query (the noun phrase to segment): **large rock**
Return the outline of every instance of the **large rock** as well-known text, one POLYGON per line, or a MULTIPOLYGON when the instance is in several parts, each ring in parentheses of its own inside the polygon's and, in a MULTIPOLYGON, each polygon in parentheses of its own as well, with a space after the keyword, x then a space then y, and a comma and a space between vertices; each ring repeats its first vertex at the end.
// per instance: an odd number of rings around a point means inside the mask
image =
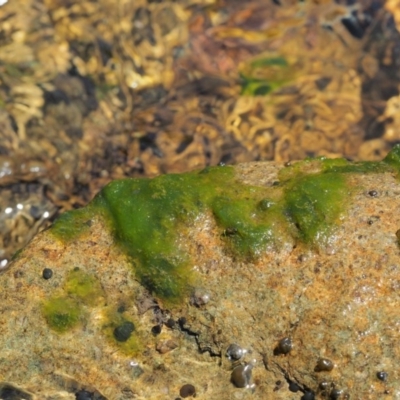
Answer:
POLYGON ((400 314, 400 256, 397 232, 400 227, 400 189, 397 164, 399 149, 395 149, 382 163, 351 164, 344 161, 311 160, 285 167, 268 163, 252 163, 206 170, 201 174, 184 175, 153 181, 113 184, 103 191, 89 208, 66 215, 50 229, 36 236, 0 276, 0 344, 0 399, 174 399, 191 395, 194 385, 198 399, 357 399, 400 398, 399 346, 400 314), (161 195, 169 201, 161 209, 154 210, 161 195), (212 185, 212 190, 204 197, 205 185, 212 185), (232 172, 221 178, 218 169, 232 172), (181 179, 184 187, 178 187, 173 179, 181 179), (187 199, 198 203, 192 208, 187 199), (174 202, 182 203, 180 212, 174 202))

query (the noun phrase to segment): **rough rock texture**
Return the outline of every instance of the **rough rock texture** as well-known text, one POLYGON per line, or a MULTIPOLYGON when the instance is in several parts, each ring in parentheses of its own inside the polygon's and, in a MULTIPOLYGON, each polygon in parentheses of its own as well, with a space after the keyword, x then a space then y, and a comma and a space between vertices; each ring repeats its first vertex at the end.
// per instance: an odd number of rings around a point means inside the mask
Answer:
MULTIPOLYGON (((313 250, 299 243, 286 246, 278 252, 268 252, 252 263, 240 260, 225 251, 213 219, 205 214, 181 237, 179 243, 195 260, 193 267, 199 277, 191 298, 181 304, 158 304, 135 279, 132 266, 124 254, 113 245, 113 238, 100 218, 91 219, 88 230, 83 236, 65 245, 48 231, 39 234, 0 276, 0 345, 0 399, 12 393, 18 398, 37 399, 75 399, 86 390, 92 399, 173 399, 185 396, 186 384, 194 385, 197 399, 359 399, 400 398, 399 346, 400 314, 400 253, 396 233, 400 226, 400 183, 393 172, 366 174, 348 174, 353 194, 345 215, 325 249, 313 250), (44 311, 46 300, 66 297, 74 299, 76 307, 83 309, 73 328, 60 332, 50 327, 44 311), (123 321, 132 321, 135 327, 132 338, 124 342, 116 342, 115 330, 123 321), (235 362, 225 355, 230 344, 238 344, 245 355, 235 362), (43 279, 44 268, 50 268, 53 273, 50 279, 43 279), (85 276, 77 284, 75 273, 85 276), (92 291, 85 286, 87 276, 92 287, 92 291), (246 388, 238 388, 230 382, 233 375, 236 384, 246 388)), ((236 166, 237 177, 246 184, 271 187, 281 166, 267 163, 251 163, 236 166)), ((230 350, 231 359, 237 354, 230 350)))

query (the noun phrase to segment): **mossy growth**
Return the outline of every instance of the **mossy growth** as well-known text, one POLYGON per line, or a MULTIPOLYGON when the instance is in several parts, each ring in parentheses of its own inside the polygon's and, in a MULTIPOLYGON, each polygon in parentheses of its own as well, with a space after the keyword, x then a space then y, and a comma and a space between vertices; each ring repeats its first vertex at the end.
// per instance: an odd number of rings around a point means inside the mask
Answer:
POLYGON ((75 327, 79 322, 82 316, 83 312, 82 308, 78 302, 74 299, 66 296, 62 297, 53 297, 44 302, 42 306, 42 312, 49 326, 53 329, 61 333, 65 332, 75 327))
POLYGON ((344 159, 307 159, 282 169, 279 174, 279 185, 270 187, 249 186, 236 181, 234 167, 210 167, 198 172, 165 175, 152 179, 125 179, 112 182, 103 189, 85 209, 72 212, 54 225, 52 232, 65 241, 83 234, 89 218, 96 214, 102 215, 109 224, 117 244, 121 246, 131 260, 136 276, 145 287, 160 299, 171 302, 179 301, 188 294, 196 278, 191 267, 192 262, 178 244, 179 233, 192 224, 201 213, 206 212, 214 216, 227 250, 237 257, 253 259, 269 249, 278 249, 284 244, 294 240, 315 248, 326 245, 335 227, 342 217, 353 191, 348 179, 348 174, 361 173, 379 173, 386 172, 398 174, 400 167, 400 146, 396 146, 382 162, 363 162, 351 163, 344 159))

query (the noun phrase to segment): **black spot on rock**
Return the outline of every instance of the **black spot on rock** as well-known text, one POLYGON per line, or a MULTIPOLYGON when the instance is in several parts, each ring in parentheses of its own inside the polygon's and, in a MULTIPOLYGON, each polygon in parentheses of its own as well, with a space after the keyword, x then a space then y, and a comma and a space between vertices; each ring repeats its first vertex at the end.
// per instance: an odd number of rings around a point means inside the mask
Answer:
POLYGON ((186 326, 187 320, 185 317, 180 317, 178 320, 178 322, 181 328, 184 328, 185 324, 186 326))
POLYGON ((343 392, 342 390, 335 388, 333 388, 330 394, 329 399, 334 400, 336 400, 340 398, 343 392))
POLYGON ((236 361, 240 359, 243 356, 244 352, 244 351, 239 345, 235 344, 230 344, 228 348, 227 347, 226 355, 228 359, 232 361, 236 361))
POLYGON ((196 393, 196 391, 195 387, 191 384, 184 384, 180 389, 180 396, 183 398, 191 397, 195 397, 196 393))
POLYGON ((325 381, 322 381, 319 385, 319 389, 322 390, 327 390, 329 387, 329 382, 325 381))
POLYGON ((77 392, 76 391, 75 396, 76 400, 93 400, 94 398, 94 393, 85 390, 81 390, 77 392))
POLYGON ((46 280, 50 279, 53 275, 53 271, 49 268, 44 268, 42 272, 42 277, 46 280))
POLYGON ((176 323, 174 319, 173 318, 169 318, 165 323, 165 324, 168 328, 173 329, 175 327, 176 323))
POLYGON ((129 321, 124 321, 122 324, 115 328, 113 334, 116 340, 120 342, 124 342, 128 340, 130 337, 135 328, 135 327, 133 323, 129 321))
POLYGON ((316 372, 320 372, 324 371, 329 372, 334 368, 334 365, 332 361, 328 359, 324 358, 320 358, 318 361, 316 366, 314 370, 316 372))
POLYGON ((293 346, 293 344, 291 338, 287 337, 283 337, 279 342, 277 346, 274 350, 274 355, 278 355, 282 354, 286 355, 287 354, 292 350, 293 346))
POLYGON ((3 400, 22 400, 20 399, 28 400, 32 400, 32 396, 28 393, 12 385, 4 383, 0 383, 0 399, 3 400))
POLYGON ((386 381, 388 377, 388 373, 384 371, 378 371, 376 375, 378 379, 382 381, 386 381))
POLYGON ((152 327, 151 331, 153 335, 158 335, 160 334, 162 329, 162 325, 156 325, 152 327))
POLYGON ((327 77, 323 77, 321 78, 316 80, 315 83, 318 89, 318 90, 323 91, 329 84, 332 80, 332 78, 327 77))
POLYGON ((315 399, 315 395, 314 392, 310 391, 305 391, 303 397, 302 395, 301 400, 313 400, 315 399))
POLYGON ((294 393, 298 393, 296 392, 300 391, 300 387, 296 382, 290 381, 289 384, 289 391, 293 392, 294 393))
POLYGON ((117 310, 118 313, 124 313, 126 310, 126 306, 123 304, 119 306, 117 310))

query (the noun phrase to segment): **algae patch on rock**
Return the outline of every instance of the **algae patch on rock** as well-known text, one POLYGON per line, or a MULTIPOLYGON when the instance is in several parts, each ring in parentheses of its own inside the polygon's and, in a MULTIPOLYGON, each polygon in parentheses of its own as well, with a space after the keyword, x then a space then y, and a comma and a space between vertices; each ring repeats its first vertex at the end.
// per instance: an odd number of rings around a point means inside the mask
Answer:
POLYGON ((253 259, 267 251, 278 249, 287 242, 299 241, 314 248, 325 245, 344 212, 352 192, 347 178, 350 173, 365 173, 398 172, 400 147, 396 146, 382 162, 351 163, 343 159, 307 159, 280 170, 278 185, 269 187, 245 185, 236 179, 234 166, 209 167, 197 172, 165 175, 150 179, 126 179, 114 181, 105 187, 86 208, 64 214, 53 226, 51 232, 60 239, 66 241, 78 238, 86 231, 92 217, 99 214, 107 220, 116 242, 131 259, 137 279, 158 298, 169 301, 178 301, 187 295, 196 278, 192 269, 192 261, 178 244, 178 233, 189 224, 193 224, 202 213, 208 213, 214 217, 227 251, 238 257, 253 259))
POLYGON ((53 329, 59 332, 64 332, 74 327, 78 324, 82 314, 82 310, 77 301, 71 298, 65 297, 52 297, 45 302, 42 307, 42 311, 45 318, 49 326, 53 329))
MULTIPOLYGON (((57 225, 37 236, 16 260, 0 274, 3 289, 0 293, 4 316, 1 331, 3 354, 0 371, 4 382, 11 382, 41 398, 54 396, 75 398, 78 390, 97 392, 107 399, 132 398, 161 399, 179 396, 179 388, 187 383, 187 370, 199 398, 225 400, 237 397, 285 399, 311 395, 322 397, 321 380, 328 380, 329 386, 351 398, 376 399, 386 390, 394 394, 399 386, 400 376, 397 366, 400 355, 397 336, 399 291, 394 290, 400 279, 398 235, 400 216, 394 211, 400 207, 400 190, 396 163, 359 164, 341 160, 310 159, 284 166, 273 163, 257 162, 230 167, 211 168, 202 172, 110 184, 118 196, 110 202, 104 192, 80 213, 72 212, 67 219, 81 221, 68 227, 69 238, 55 235, 57 225), (195 274, 176 299, 184 300, 172 304, 153 297, 141 283, 140 273, 147 273, 138 250, 151 251, 139 242, 136 246, 110 213, 124 200, 121 189, 132 193, 123 215, 131 224, 135 213, 146 210, 146 220, 152 222, 154 211, 136 191, 145 187, 153 205, 164 196, 168 199, 170 181, 182 188, 175 196, 188 202, 187 208, 169 209, 175 201, 161 209, 156 209, 158 235, 170 235, 171 256, 183 258, 182 270, 186 274, 195 274), (237 364, 251 366, 251 376, 246 377, 252 390, 234 387, 230 378, 237 364), (335 367, 330 371, 319 368, 320 360, 330 360, 335 367), (294 394, 289 382, 296 382, 301 389, 294 394), (377 372, 389 373, 386 381, 380 381, 377 372), (241 348, 239 355, 232 355, 232 344, 241 348), (54 272, 48 280, 43 273, 47 268, 54 272), (190 288, 190 298, 180 297, 190 288), (182 182, 189 185, 188 191, 183 190, 182 182), (162 230, 171 219, 172 226, 162 230)), ((156 235, 149 225, 147 233, 156 235)))
POLYGON ((102 297, 103 293, 99 280, 94 276, 86 273, 77 267, 69 272, 65 285, 65 290, 69 295, 74 297, 84 304, 90 306, 96 305, 97 301, 102 297))
POLYGON ((124 354, 131 355, 136 353, 143 348, 143 333, 137 332, 139 324, 138 322, 109 307, 106 310, 104 314, 105 318, 105 322, 102 328, 103 333, 109 342, 110 343, 124 354))
POLYGON ((88 274, 77 268, 73 268, 67 275, 65 283, 61 291, 45 301, 42 306, 42 312, 47 322, 51 328, 59 332, 64 332, 77 326, 84 315, 85 306, 93 307, 104 294, 99 281, 95 276, 88 274))

